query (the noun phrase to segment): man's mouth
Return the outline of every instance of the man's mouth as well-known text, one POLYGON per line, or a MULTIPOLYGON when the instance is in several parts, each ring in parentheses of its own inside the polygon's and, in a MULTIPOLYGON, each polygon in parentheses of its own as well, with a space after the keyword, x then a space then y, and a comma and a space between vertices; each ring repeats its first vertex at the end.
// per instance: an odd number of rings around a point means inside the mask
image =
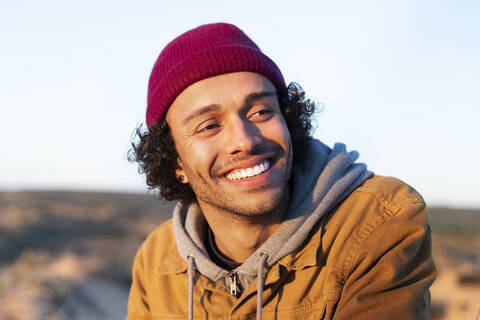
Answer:
POLYGON ((230 180, 238 180, 253 177, 258 175, 266 171, 270 168, 270 161, 266 159, 267 160, 265 160, 259 164, 252 167, 239 169, 236 169, 232 171, 225 175, 226 178, 230 180))

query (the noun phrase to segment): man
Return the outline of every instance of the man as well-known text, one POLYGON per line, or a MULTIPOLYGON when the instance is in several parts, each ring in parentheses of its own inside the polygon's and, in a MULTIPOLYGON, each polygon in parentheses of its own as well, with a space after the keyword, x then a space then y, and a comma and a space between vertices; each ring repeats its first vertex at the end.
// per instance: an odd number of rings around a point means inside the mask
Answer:
POLYGON ((158 227, 141 246, 135 258, 127 319, 282 319, 414 319, 429 318, 429 287, 435 278, 435 269, 431 254, 431 239, 423 199, 410 187, 396 179, 376 176, 356 161, 358 153, 348 153, 343 144, 337 144, 331 149, 310 136, 314 104, 305 98, 297 84, 286 85, 279 69, 243 32, 233 25, 220 23, 200 26, 181 35, 166 46, 155 63, 148 84, 147 131, 137 130, 139 141, 133 145, 133 155, 151 188, 158 188, 163 199, 178 201, 171 220, 158 227))

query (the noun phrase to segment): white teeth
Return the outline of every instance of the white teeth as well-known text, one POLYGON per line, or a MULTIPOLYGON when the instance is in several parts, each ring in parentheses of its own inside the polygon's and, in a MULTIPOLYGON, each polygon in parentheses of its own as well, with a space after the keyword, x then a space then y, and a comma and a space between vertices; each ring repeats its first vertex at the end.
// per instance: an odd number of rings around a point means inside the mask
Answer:
POLYGON ((265 165, 263 163, 261 164, 260 164, 259 168, 261 172, 265 171, 266 169, 265 165))
POLYGON ((265 160, 260 164, 250 168, 239 169, 232 172, 226 175, 226 178, 232 180, 237 180, 258 175, 264 172, 269 169, 271 163, 267 160, 265 160))
POLYGON ((241 177, 243 178, 247 177, 247 174, 245 169, 241 169, 240 174, 241 172, 241 177))

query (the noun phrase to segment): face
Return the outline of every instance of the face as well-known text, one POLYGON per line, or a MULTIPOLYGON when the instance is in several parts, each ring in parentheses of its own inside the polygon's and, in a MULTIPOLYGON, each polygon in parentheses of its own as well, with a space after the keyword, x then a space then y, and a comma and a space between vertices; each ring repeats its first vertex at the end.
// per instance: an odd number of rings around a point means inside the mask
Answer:
POLYGON ((171 131, 179 157, 177 176, 183 175, 183 182, 190 184, 203 211, 221 211, 247 217, 252 217, 265 215, 279 208, 289 196, 288 185, 292 160, 292 151, 289 131, 281 113, 274 85, 262 75, 250 72, 236 72, 204 79, 191 85, 178 96, 167 112, 166 119, 171 131))

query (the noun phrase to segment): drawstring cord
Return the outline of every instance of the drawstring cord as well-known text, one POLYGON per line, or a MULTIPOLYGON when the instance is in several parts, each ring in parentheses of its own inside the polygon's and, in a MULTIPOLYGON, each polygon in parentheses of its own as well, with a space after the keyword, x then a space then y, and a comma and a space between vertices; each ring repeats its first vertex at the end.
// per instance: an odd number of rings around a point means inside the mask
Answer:
POLYGON ((187 269, 188 275, 188 318, 189 320, 193 320, 193 302, 194 276, 194 258, 191 254, 187 257, 188 261, 188 271, 187 269))
MULTIPOLYGON (((268 258, 268 254, 263 251, 260 255, 260 260, 258 269, 257 280, 257 312, 256 319, 261 320, 262 318, 263 299, 264 283, 264 270, 266 262, 268 258)), ((187 257, 188 263, 188 267, 187 271, 188 275, 188 319, 193 320, 193 300, 194 278, 194 258, 191 254, 187 257)))
POLYGON ((260 260, 258 269, 257 280, 257 313, 256 318, 257 320, 261 320, 262 318, 263 299, 264 283, 264 268, 269 255, 264 252, 263 251, 260 255, 260 260))

